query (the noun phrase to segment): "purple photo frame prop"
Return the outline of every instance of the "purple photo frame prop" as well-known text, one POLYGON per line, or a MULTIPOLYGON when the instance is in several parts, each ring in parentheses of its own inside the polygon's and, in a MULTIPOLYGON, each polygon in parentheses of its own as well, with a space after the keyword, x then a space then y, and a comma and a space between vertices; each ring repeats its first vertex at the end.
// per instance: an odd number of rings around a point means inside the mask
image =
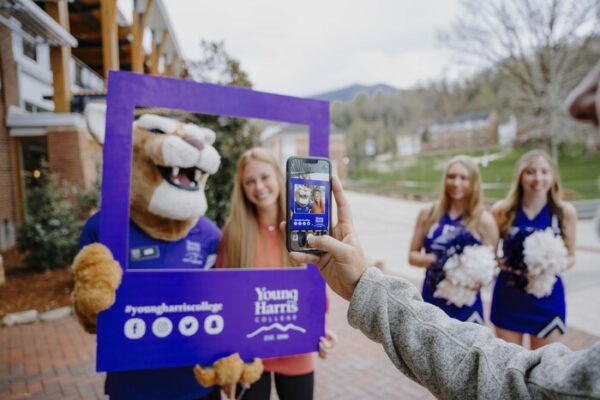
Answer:
MULTIPOLYGON (((318 338, 324 334, 325 285, 315 265, 306 268, 200 271, 189 270, 125 271, 115 304, 98 316, 97 371, 111 371, 164 368, 212 362, 222 356, 238 351, 244 359, 278 356, 316 351, 318 347, 318 338), (153 322, 173 305, 177 308, 171 327, 173 334, 165 338, 148 334, 141 340, 126 339, 127 324, 134 319, 150 333, 153 322), (272 300, 282 294, 287 297, 288 314, 270 315, 267 311, 272 310, 272 300), (199 326, 197 335, 186 335, 185 330, 194 325, 199 326), (147 304, 160 306, 149 313, 142 307, 147 304), (142 313, 134 318, 136 307, 142 313), (276 332, 268 333, 277 324, 276 332), (215 335, 215 326, 221 330, 215 335)), ((128 244, 130 172, 132 155, 132 125, 135 107, 152 107, 176 109, 199 113, 246 118, 255 118, 306 125, 309 129, 309 155, 328 157, 329 107, 327 102, 259 92, 243 88, 221 86, 190 81, 110 70, 107 99, 106 137, 103 152, 103 172, 100 229, 100 241, 109 248, 120 265, 128 266, 128 244)), ((138 325, 133 325, 133 332, 138 333, 138 325)))

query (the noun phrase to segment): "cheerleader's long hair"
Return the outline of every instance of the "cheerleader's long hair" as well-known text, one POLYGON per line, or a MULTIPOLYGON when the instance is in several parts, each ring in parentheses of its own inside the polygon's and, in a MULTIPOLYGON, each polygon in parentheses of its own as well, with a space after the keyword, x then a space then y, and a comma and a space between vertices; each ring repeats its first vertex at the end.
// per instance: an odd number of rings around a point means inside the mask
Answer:
POLYGON ((434 204, 432 210, 426 223, 426 231, 434 223, 440 220, 443 215, 449 211, 451 204, 451 200, 446 190, 446 185, 445 181, 449 170, 454 164, 459 163, 465 167, 469 173, 470 191, 468 194, 468 204, 462 218, 464 226, 473 234, 477 234, 479 220, 484 210, 483 198, 480 173, 476 163, 470 157, 463 155, 459 155, 450 159, 443 174, 442 183, 443 191, 438 202, 434 204))
POLYGON ((524 154, 519 160, 516 167, 511 187, 506 197, 499 203, 497 214, 503 216, 499 229, 501 237, 506 237, 511 226, 512 226, 519 208, 521 206, 524 194, 521 182, 522 175, 532 162, 539 158, 543 158, 550 166, 554 181, 550 189, 547 194, 547 198, 552 214, 557 216, 562 237, 565 242, 567 237, 570 233, 565 231, 564 218, 564 210, 562 200, 562 190, 558 170, 555 163, 546 151, 540 150, 533 150, 524 154))

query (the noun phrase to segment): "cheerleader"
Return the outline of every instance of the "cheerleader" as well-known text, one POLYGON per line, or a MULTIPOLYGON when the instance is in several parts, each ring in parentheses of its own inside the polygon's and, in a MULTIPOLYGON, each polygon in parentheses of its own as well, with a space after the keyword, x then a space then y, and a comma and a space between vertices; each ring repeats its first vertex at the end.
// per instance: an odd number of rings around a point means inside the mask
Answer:
POLYGON ((470 157, 456 156, 449 161, 444 174, 442 194, 438 202, 422 209, 418 216, 410 246, 409 263, 414 266, 427 268, 422 294, 424 300, 439 307, 452 317, 462 321, 468 321, 483 324, 483 309, 479 290, 473 304, 459 307, 442 298, 434 297, 437 284, 444 278, 443 265, 448 256, 457 251, 458 246, 477 244, 489 245, 496 249, 498 238, 498 231, 492 215, 484 210, 479 169, 470 157))
POLYGON ((529 334, 531 348, 535 349, 557 340, 565 331, 565 297, 563 283, 558 276, 550 294, 540 298, 527 292, 527 268, 523 261, 523 243, 525 238, 533 232, 550 228, 563 239, 567 250, 566 267, 570 268, 574 263, 574 256, 576 213, 572 205, 561 201, 561 193, 558 172, 554 163, 545 151, 535 150, 523 155, 517 165, 512 186, 506 198, 496 203, 492 208, 492 213, 498 225, 503 242, 503 258, 500 263, 501 269, 494 288, 491 311, 491 320, 495 326, 496 335, 506 341, 523 345, 523 334, 529 334))

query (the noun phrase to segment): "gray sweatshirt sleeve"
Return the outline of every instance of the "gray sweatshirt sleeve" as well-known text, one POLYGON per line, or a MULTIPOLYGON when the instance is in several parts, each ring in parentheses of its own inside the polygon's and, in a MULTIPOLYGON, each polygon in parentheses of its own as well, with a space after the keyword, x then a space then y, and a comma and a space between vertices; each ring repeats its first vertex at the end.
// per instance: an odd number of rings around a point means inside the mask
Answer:
POLYGON ((589 398, 600 399, 600 342, 583 351, 573 352, 561 344, 551 344, 535 351, 531 351, 495 338, 489 329, 473 323, 463 322, 450 318, 439 308, 423 302, 419 293, 413 285, 402 279, 384 275, 375 268, 370 268, 363 274, 352 297, 348 313, 348 319, 351 326, 359 329, 372 340, 382 344, 389 358, 402 373, 431 391, 436 397, 446 399, 473 399, 478 398, 501 399, 553 398, 589 398))

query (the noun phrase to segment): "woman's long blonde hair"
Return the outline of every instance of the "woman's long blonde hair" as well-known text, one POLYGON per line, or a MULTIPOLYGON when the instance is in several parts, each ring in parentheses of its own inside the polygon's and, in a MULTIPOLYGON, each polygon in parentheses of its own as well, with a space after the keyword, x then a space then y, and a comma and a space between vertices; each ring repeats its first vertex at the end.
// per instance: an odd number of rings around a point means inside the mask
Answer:
POLYGON ((533 150, 524 154, 519 160, 516 167, 511 187, 507 195, 500 204, 497 213, 504 217, 499 227, 501 237, 505 237, 513 223, 523 199, 523 189, 521 185, 521 178, 526 168, 536 159, 541 157, 551 166, 554 182, 547 194, 547 198, 552 214, 557 216, 563 239, 565 239, 569 233, 565 231, 564 218, 564 211, 561 199, 562 197, 562 192, 558 170, 555 163, 546 151, 540 150, 533 150))
POLYGON ((442 185, 443 191, 438 202, 433 205, 432 210, 426 222, 426 232, 432 224, 438 222, 443 215, 449 211, 451 201, 446 190, 446 178, 449 170, 454 164, 459 163, 465 167, 469 173, 470 190, 467 207, 462 217, 463 223, 468 230, 472 233, 477 233, 477 227, 481 215, 484 210, 483 198, 480 173, 478 168, 474 161, 469 157, 464 155, 459 155, 450 159, 445 169, 442 179, 442 185))
MULTIPOLYGON (((285 184, 283 174, 274 156, 267 149, 256 147, 245 151, 238 161, 232 196, 229 217, 224 225, 219 254, 223 258, 219 263, 220 267, 241 268, 247 268, 254 267, 255 250, 258 231, 257 207, 246 198, 243 187, 243 173, 246 166, 250 161, 258 161, 267 163, 272 167, 279 185, 279 194, 277 200, 277 221, 283 221, 286 215, 285 204, 285 184)), ((285 244, 285 235, 280 232, 281 250, 283 256, 284 266, 292 265, 288 257, 285 244)))

